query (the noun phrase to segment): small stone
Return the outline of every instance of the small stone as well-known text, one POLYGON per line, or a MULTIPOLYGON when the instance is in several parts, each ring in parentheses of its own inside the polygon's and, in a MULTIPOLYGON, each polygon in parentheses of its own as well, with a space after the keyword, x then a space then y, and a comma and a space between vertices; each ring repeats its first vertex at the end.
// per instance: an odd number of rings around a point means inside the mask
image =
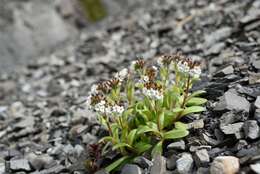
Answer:
POLYGON ((254 118, 256 119, 259 124, 260 122, 260 109, 256 109, 255 112, 254 118))
POLYGON ((234 134, 241 131, 242 128, 244 123, 242 122, 237 122, 239 123, 229 124, 225 126, 221 127, 220 127, 223 133, 225 133, 227 135, 234 134))
POLYGON ((93 144, 97 142, 98 141, 96 136, 93 135, 89 133, 86 134, 85 133, 82 137, 83 139, 83 143, 88 144, 93 144))
POLYGON ((132 164, 127 164, 122 168, 121 173, 122 174, 142 174, 142 170, 140 169, 138 165, 132 164))
POLYGON ((203 167, 199 167, 196 173, 197 174, 209 174, 209 168, 203 167))
POLYGON ((257 121, 253 120, 247 120, 244 124, 243 129, 244 127, 245 136, 246 138, 253 139, 258 139, 256 138, 260 137, 260 129, 257 123, 257 121))
POLYGON ((204 128, 204 120, 202 119, 198 119, 200 120, 195 120, 191 123, 188 124, 188 128, 191 129, 191 128, 194 129, 200 129, 204 128))
POLYGON ((28 155, 28 158, 29 162, 31 165, 35 170, 39 170, 49 168, 54 165, 56 164, 56 163, 53 158, 48 155, 49 154, 39 155, 41 156, 32 153, 28 155))
POLYGON ((255 163, 257 164, 251 164, 250 166, 251 170, 255 172, 256 174, 260 174, 260 163, 255 163))
POLYGON ((181 141, 174 142, 168 145, 167 148, 169 150, 185 150, 185 142, 183 140, 179 140, 181 141))
POLYGON ((220 157, 216 157, 212 163, 210 169, 210 174, 234 174, 238 172, 239 170, 239 159, 235 157, 231 156, 218 156, 220 157))
POLYGON ((255 105, 256 108, 260 109, 260 96, 257 96, 257 98, 254 105, 255 105))
POLYGON ((169 158, 167 158, 166 165, 167 169, 170 170, 174 170, 176 167, 176 162, 178 159, 178 158, 175 154, 173 155, 169 158))
POLYGON ((260 70, 260 60, 257 60, 253 61, 252 66, 253 64, 253 67, 259 70, 260 70))
POLYGON ((248 143, 244 140, 240 140, 236 143, 235 147, 235 150, 239 151, 240 150, 244 148, 244 147, 248 145, 248 143))
POLYGON ((218 41, 223 40, 229 37, 230 36, 232 32, 232 28, 228 27, 223 27, 209 34, 204 36, 205 41, 204 46, 208 48, 209 47, 213 45, 218 42, 218 41))
POLYGON ((100 170, 94 173, 97 174, 109 174, 106 170, 102 169, 103 170, 100 170))
POLYGON ((5 164, 6 163, 0 163, 0 174, 5 174, 6 173, 5 164))
POLYGON ((17 159, 15 160, 11 160, 10 163, 10 169, 14 171, 30 171, 31 169, 30 164, 29 166, 29 161, 26 159, 17 159))
POLYGON ((194 160, 195 158, 195 162, 198 167, 205 166, 207 166, 210 161, 209 154, 208 156, 208 151, 205 149, 200 149, 202 150, 197 150, 195 153, 194 160))
POLYGON ((140 156, 136 158, 135 158, 133 162, 138 165, 142 168, 144 169, 147 168, 151 167, 153 164, 153 162, 145 158, 145 157, 140 156))
POLYGON ((194 162, 192 157, 191 154, 187 153, 183 153, 181 157, 182 158, 180 158, 176 161, 177 167, 178 172, 181 174, 185 174, 190 173, 192 172, 193 164, 194 162))
POLYGON ((166 160, 163 156, 159 155, 158 155, 154 158, 153 163, 153 167, 152 165, 150 174, 164 174, 166 171, 166 160))
POLYGON ((228 66, 218 71, 214 76, 219 77, 223 77, 227 75, 232 74, 234 73, 234 69, 232 65, 231 65, 229 66, 228 66))
POLYGON ((244 97, 239 96, 236 94, 230 91, 228 91, 221 97, 219 102, 214 109, 215 111, 232 110, 240 111, 242 110, 248 112, 249 112, 250 104, 244 97))

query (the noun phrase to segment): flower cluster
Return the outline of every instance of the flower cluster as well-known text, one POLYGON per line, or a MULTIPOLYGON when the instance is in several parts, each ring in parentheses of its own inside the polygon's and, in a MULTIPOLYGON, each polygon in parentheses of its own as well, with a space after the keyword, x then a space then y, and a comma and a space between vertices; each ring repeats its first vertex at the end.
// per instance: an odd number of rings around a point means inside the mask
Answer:
POLYGON ((189 74, 192 77, 197 78, 201 75, 201 71, 200 64, 199 62, 194 61, 193 62, 191 58, 184 57, 184 56, 180 54, 176 54, 174 55, 165 55, 161 56, 157 59, 157 63, 160 67, 171 66, 171 64, 173 64, 177 63, 177 65, 178 71, 179 71, 185 74, 189 74))

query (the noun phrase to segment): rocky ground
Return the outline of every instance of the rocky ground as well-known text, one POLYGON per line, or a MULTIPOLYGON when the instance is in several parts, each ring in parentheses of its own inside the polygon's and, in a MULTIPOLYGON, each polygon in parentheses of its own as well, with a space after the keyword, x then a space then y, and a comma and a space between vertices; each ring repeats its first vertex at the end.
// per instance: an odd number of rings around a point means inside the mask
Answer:
MULTIPOLYGON (((150 6, 144 6, 124 15, 111 17, 107 22, 105 29, 83 34, 79 46, 72 45, 62 49, 49 57, 40 59, 13 74, 1 74, 0 81, 0 173, 38 173, 42 174, 61 173, 87 173, 85 166, 85 160, 89 157, 88 145, 96 142, 105 133, 97 121, 95 115, 86 109, 85 100, 90 87, 93 83, 107 78, 117 71, 128 65, 130 61, 137 57, 150 58, 163 53, 174 53, 178 51, 195 59, 201 60, 204 72, 201 82, 194 86, 194 89, 205 89, 208 93, 204 96, 209 100, 207 104, 207 111, 201 114, 188 116, 185 121, 193 124, 190 135, 182 140, 165 145, 164 156, 152 160, 140 157, 135 163, 124 166, 119 173, 136 174, 146 173, 157 174, 169 173, 228 174, 237 172, 242 173, 260 173, 260 64, 260 0, 242 1, 221 0, 217 1, 203 0, 177 1, 170 0, 161 2, 151 1, 150 6)), ((112 160, 116 158, 112 155, 106 158, 112 160)))

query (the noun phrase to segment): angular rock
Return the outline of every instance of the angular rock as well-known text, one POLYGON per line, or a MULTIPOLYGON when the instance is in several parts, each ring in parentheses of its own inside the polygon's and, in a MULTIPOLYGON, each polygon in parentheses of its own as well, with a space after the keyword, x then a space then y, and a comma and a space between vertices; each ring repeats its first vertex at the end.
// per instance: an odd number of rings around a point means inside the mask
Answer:
POLYGON ((260 123, 260 109, 256 109, 255 111, 254 118, 258 121, 256 122, 260 123))
POLYGON ((159 155, 158 155, 154 158, 153 162, 153 166, 151 168, 151 172, 149 173, 154 174, 164 174, 166 171, 166 160, 163 156, 159 155))
POLYGON ((239 163, 239 159, 235 157, 231 156, 218 156, 220 157, 216 157, 212 163, 210 169, 210 174, 234 174, 238 172, 240 167, 239 163))
POLYGON ((195 152, 194 159, 197 166, 197 167, 206 166, 207 166, 210 161, 209 155, 207 150, 205 149, 200 149, 202 150, 198 150, 195 152))
POLYGON ((232 28, 228 27, 223 27, 215 31, 208 35, 205 35, 204 39, 205 39, 204 47, 205 45, 205 47, 209 47, 221 40, 228 38, 231 34, 232 32, 232 28))
POLYGON ((253 67, 259 70, 260 70, 260 60, 257 60, 253 61, 252 66, 253 64, 253 67))
POLYGON ((153 164, 153 162, 149 160, 144 157, 140 156, 140 157, 135 158, 133 162, 138 165, 142 168, 144 169, 147 168, 151 167, 153 164))
POLYGON ((194 162, 192 157, 191 154, 187 153, 183 153, 181 157, 182 158, 180 158, 176 161, 177 167, 177 171, 181 174, 186 174, 191 173, 193 168, 193 164, 194 162))
POLYGON ((226 135, 235 134, 241 131, 244 124, 243 122, 237 122, 239 123, 229 124, 225 126, 221 127, 222 132, 226 134, 226 135))
POLYGON ((230 65, 218 71, 214 76, 219 77, 223 77, 227 75, 232 74, 234 73, 234 69, 232 65, 230 65))
POLYGON ((97 174, 109 174, 106 170, 102 169, 103 170, 100 170, 94 173, 97 174))
POLYGON ((176 167, 176 162, 178 159, 178 158, 175 154, 173 155, 169 158, 167 158, 166 165, 167 169, 170 170, 174 170, 176 167))
POLYGON ((197 174, 209 174, 209 168, 204 167, 200 167, 200 169, 199 167, 196 173, 197 174))
POLYGON ((257 164, 251 164, 250 166, 251 170, 257 174, 260 174, 260 163, 255 163, 257 164))
POLYGON ((122 168, 121 173, 122 174, 142 174, 142 171, 139 166, 138 166, 134 164, 127 164, 122 168))
POLYGON ((31 153, 33 154, 29 154, 28 157, 29 162, 31 165, 35 170, 39 170, 49 168, 55 165, 56 163, 53 158, 48 155, 49 154, 39 155, 39 156, 35 154, 31 153))
POLYGON ((227 91, 221 98, 220 96, 220 101, 219 101, 214 109, 215 111, 232 110, 240 111, 242 110, 248 112, 249 112, 250 104, 244 97, 239 96, 236 94, 230 91, 227 91))
POLYGON ((31 166, 30 168, 29 161, 26 159, 18 159, 14 160, 11 160, 10 163, 10 169, 14 171, 31 171, 31 166))
POLYGON ((169 150, 185 150, 185 142, 183 140, 179 140, 181 141, 174 142, 168 145, 167 148, 169 150))
POLYGON ((260 137, 260 129, 257 123, 257 121, 253 120, 249 120, 245 122, 243 126, 244 131, 245 133, 245 137, 251 139, 256 139, 260 137))
POLYGON ((257 98, 254 104, 256 108, 260 109, 260 96, 257 96, 257 98))

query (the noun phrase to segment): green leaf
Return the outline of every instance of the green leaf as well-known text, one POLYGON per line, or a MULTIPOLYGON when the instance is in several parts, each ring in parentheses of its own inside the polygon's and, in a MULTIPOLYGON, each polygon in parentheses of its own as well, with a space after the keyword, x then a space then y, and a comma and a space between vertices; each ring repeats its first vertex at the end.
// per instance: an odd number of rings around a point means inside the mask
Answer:
POLYGON ((178 107, 176 108, 175 108, 171 111, 174 113, 178 113, 184 110, 183 108, 178 107))
POLYGON ((179 121, 177 122, 175 122, 175 128, 178 129, 183 130, 187 130, 188 128, 187 124, 183 123, 179 121))
POLYGON ((157 126, 157 124, 153 122, 149 121, 151 122, 148 122, 146 123, 148 127, 152 128, 154 131, 158 131, 157 126))
POLYGON ((100 142, 98 143, 105 142, 111 141, 112 143, 113 137, 109 136, 106 136, 102 138, 98 141, 100 142))
POLYGON ((114 145, 112 149, 113 150, 115 150, 119 148, 124 147, 132 148, 129 144, 123 143, 119 143, 115 145, 114 145))
POLYGON ((128 138, 128 143, 131 147, 136 137, 137 129, 133 129, 133 131, 132 129, 128 135, 127 140, 128 138))
POLYGON ((182 116, 192 113, 196 113, 205 111, 205 108, 200 106, 190 106, 192 107, 188 107, 185 109, 184 110, 181 115, 182 116))
POLYGON ((164 134, 164 139, 175 139, 182 138, 188 135, 190 133, 185 129, 174 129, 165 133, 164 134))
POLYGON ((152 155, 152 157, 154 157, 159 154, 160 156, 162 153, 162 147, 163 141, 161 141, 157 143, 154 147, 151 153, 152 155))
POLYGON ((187 102, 186 105, 190 106, 193 105, 201 105, 207 102, 207 99, 202 98, 198 97, 192 97, 194 98, 190 98, 187 102))
POLYGON ((150 149, 152 146, 151 144, 143 142, 139 142, 134 145, 134 149, 138 151, 139 155, 140 154, 150 149))
POLYGON ((120 166, 121 166, 126 163, 130 160, 131 160, 132 157, 128 156, 124 156, 120 158, 105 168, 105 170, 109 173, 114 170, 120 166))
POLYGON ((190 98, 194 97, 199 96, 206 93, 207 92, 203 90, 199 90, 194 92, 188 97, 190 98))
POLYGON ((149 127, 146 125, 141 125, 143 126, 139 126, 137 133, 138 135, 148 132, 153 132, 154 130, 154 129, 149 127))
POLYGON ((165 115, 163 111, 159 116, 159 121, 158 125, 159 123, 158 127, 159 125, 159 130, 162 130, 164 127, 164 121, 165 115))

